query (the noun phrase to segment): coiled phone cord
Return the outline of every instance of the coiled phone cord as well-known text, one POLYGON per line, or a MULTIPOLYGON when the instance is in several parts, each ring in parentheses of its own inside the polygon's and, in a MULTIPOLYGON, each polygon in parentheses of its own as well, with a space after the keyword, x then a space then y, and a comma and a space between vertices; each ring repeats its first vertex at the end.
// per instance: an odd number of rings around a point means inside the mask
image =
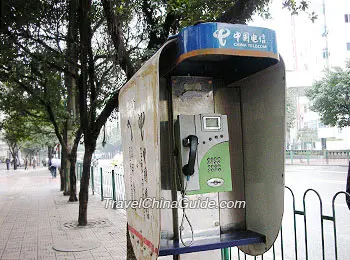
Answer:
MULTIPOLYGON (((186 247, 188 247, 192 245, 194 241, 194 234, 192 225, 185 211, 185 209, 184 204, 180 205, 182 206, 183 213, 181 223, 179 229, 180 229, 180 233, 179 235, 181 243, 186 247), (191 230, 191 240, 187 245, 184 241, 182 237, 182 232, 184 228, 183 224, 185 219, 189 225, 191 230)), ((187 188, 187 184, 190 177, 191 176, 187 176, 186 179, 185 187, 183 190, 182 183, 180 177, 179 170, 177 175, 176 173, 180 187, 182 199, 182 204, 186 195, 187 188)), ((178 166, 177 167, 178 169, 178 166)))

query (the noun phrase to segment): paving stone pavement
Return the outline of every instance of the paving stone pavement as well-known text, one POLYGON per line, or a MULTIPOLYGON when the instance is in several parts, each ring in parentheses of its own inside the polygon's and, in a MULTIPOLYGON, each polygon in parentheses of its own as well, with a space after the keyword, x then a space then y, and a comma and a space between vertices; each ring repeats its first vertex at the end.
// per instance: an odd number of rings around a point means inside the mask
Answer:
POLYGON ((22 170, 14 171, 0 171, 0 259, 5 260, 23 259, 27 260, 76 259, 105 259, 126 259, 126 215, 124 210, 105 209, 98 195, 89 194, 88 215, 88 223, 96 224, 85 227, 77 227, 78 209, 78 202, 68 203, 68 196, 63 196, 59 189, 60 183, 58 178, 52 178, 47 168, 38 168, 26 171, 22 170), (88 239, 102 243, 99 247, 91 250, 79 252, 58 252, 51 247, 59 241, 72 240, 79 240, 88 239))

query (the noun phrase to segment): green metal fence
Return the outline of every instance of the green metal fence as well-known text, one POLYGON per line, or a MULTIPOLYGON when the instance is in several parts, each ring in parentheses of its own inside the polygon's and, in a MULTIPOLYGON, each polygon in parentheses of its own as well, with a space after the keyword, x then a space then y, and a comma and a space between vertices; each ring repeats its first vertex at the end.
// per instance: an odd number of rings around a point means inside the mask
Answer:
POLYGON ((347 165, 350 158, 350 150, 286 150, 286 164, 299 164, 328 165, 347 165))
MULTIPOLYGON (((100 195, 102 201, 106 201, 106 208, 114 205, 118 201, 123 201, 125 198, 124 171, 121 167, 106 166, 102 166, 92 165, 90 171, 90 186, 92 194, 96 194, 100 195)), ((82 172, 82 163, 78 162, 76 165, 77 181, 81 180, 82 172)))
POLYGON ((76 165, 76 176, 77 174, 76 178, 77 182, 81 180, 83 168, 83 163, 81 162, 77 162, 76 165))
MULTIPOLYGON (((346 259, 344 255, 339 256, 338 245, 337 212, 335 202, 341 194, 350 198, 350 194, 343 191, 339 191, 333 196, 331 206, 331 214, 325 214, 324 203, 319 193, 313 189, 306 190, 303 195, 301 209, 297 209, 295 195, 291 188, 286 186, 286 196, 291 196, 291 203, 285 203, 285 212, 282 226, 279 235, 271 249, 263 255, 259 256, 249 256, 242 252, 237 248, 227 248, 222 250, 222 258, 226 260, 233 259, 242 259, 246 260, 252 259, 256 260, 271 259, 275 260, 277 259, 286 260, 292 259, 299 260, 301 259, 310 260, 310 255, 321 254, 317 259, 330 259, 341 260, 346 259), (315 246, 316 241, 314 237, 310 235, 309 218, 311 213, 313 213, 312 206, 317 205, 319 215, 318 219, 312 218, 312 224, 318 223, 319 228, 317 235, 319 240, 319 252, 310 249, 311 245, 315 246), (328 255, 326 255, 325 228, 326 224, 331 224, 333 244, 327 243, 327 249, 328 255), (314 194, 317 202, 308 207, 307 198, 314 194), (285 215, 289 208, 290 216, 285 215), (287 237, 285 233, 291 233, 287 237), (289 216, 290 220, 286 221, 289 216)), ((106 208, 118 201, 125 199, 125 190, 123 169, 120 167, 92 167, 91 176, 91 185, 92 192, 101 195, 101 200, 106 202, 106 208)), ((77 163, 77 179, 81 180, 82 167, 82 163, 77 163)), ((314 234, 316 230, 312 230, 314 234)), ((329 238, 329 231, 327 238, 329 238)))
POLYGON ((302 210, 297 210, 295 196, 291 188, 286 186, 286 190, 290 193, 293 202, 289 205, 285 205, 285 207, 292 207, 292 223, 283 222, 278 238, 270 250, 263 255, 259 256, 249 256, 242 252, 237 248, 233 248, 229 249, 232 255, 231 259, 255 259, 253 260, 262 259, 282 259, 293 259, 297 260, 304 259, 309 260, 311 255, 315 256, 311 259, 333 259, 338 260, 348 259, 346 255, 339 256, 338 247, 337 211, 335 204, 336 199, 341 195, 348 196, 350 199, 350 194, 343 191, 339 191, 332 197, 331 214, 328 215, 324 213, 324 204, 319 193, 313 189, 306 190, 303 195, 302 205, 302 210), (319 223, 318 235, 320 242, 319 246, 314 244, 318 242, 314 235, 312 238, 309 234, 310 230, 308 223, 308 217, 311 213, 308 207, 307 198, 312 194, 316 195, 316 200, 318 201, 319 215, 319 219, 312 219, 312 223, 319 223), (328 238, 333 239, 333 245, 327 242, 328 247, 326 251, 325 234, 325 225, 327 221, 331 224, 333 236, 328 238), (292 230, 293 238, 289 237, 289 243, 285 243, 285 237, 283 231, 287 229, 292 230), (310 250, 310 244, 314 247, 319 248, 319 252, 310 250), (303 218, 302 225, 300 225, 300 221, 297 221, 299 216, 303 218), (314 258, 318 253, 321 257, 314 258), (286 250, 288 250, 290 254, 286 255, 286 250), (299 233, 302 229, 303 235, 299 233), (328 257, 326 257, 326 252, 328 252, 328 257))

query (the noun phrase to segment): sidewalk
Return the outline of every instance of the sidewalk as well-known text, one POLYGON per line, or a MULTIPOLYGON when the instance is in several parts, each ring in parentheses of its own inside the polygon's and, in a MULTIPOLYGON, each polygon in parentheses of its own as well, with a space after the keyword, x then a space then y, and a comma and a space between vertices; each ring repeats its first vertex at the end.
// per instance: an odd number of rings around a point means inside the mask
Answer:
POLYGON ((0 259, 48 260, 53 259, 126 259, 126 215, 124 210, 105 209, 104 204, 97 195, 89 195, 88 214, 89 225, 85 227, 77 227, 78 209, 78 202, 68 203, 68 196, 63 196, 59 189, 60 183, 58 178, 52 178, 47 167, 32 170, 0 171, 0 259), (68 241, 72 248, 83 241, 80 240, 87 240, 98 248, 79 252, 56 252, 52 247, 68 241))

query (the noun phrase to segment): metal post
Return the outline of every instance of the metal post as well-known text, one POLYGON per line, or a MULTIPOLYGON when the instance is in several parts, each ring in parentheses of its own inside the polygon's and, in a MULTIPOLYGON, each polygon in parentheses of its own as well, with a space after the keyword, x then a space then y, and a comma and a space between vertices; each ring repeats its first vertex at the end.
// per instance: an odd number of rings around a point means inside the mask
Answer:
POLYGON ((81 164, 77 163, 77 179, 80 180, 81 179, 80 172, 80 165, 81 164))
POLYGON ((112 194, 113 202, 116 201, 116 197, 115 184, 115 174, 113 169, 112 171, 112 194))
POLYGON ((232 248, 222 248, 221 251, 221 256, 222 260, 231 260, 231 253, 230 249, 232 248))
POLYGON ((79 177, 80 168, 78 167, 80 167, 78 162, 76 162, 76 177, 78 181, 79 179, 80 175, 79 177))
POLYGON ((339 191, 341 192, 337 192, 333 197, 332 202, 332 216, 330 220, 334 221, 333 222, 334 241, 335 258, 333 259, 337 260, 338 258, 337 238, 336 219, 335 202, 335 200, 339 194, 344 194, 345 196, 345 198, 350 198, 350 194, 346 192, 342 191, 339 191))
POLYGON ((281 260, 284 260, 284 253, 283 238, 283 230, 282 225, 280 231, 281 246, 281 260))
POLYGON ((306 151, 307 161, 308 166, 310 163, 310 151, 306 151))
MULTIPOLYGON (((295 196, 292 190, 287 186, 284 187, 289 190, 291 194, 292 198, 293 211, 294 229, 294 233, 295 253, 295 259, 297 260, 298 258, 298 252, 297 247, 298 249, 297 242, 297 238, 296 217, 297 214, 302 215, 304 215, 304 212, 296 210, 295 201, 295 196)), ((281 229, 282 231, 282 226, 281 229)))
POLYGON ((80 163, 77 163, 77 179, 81 180, 81 176, 80 171, 81 171, 81 167, 80 163))
POLYGON ((306 260, 308 260, 308 244, 307 237, 308 239, 307 227, 306 220, 307 222, 306 207, 306 196, 308 192, 314 192, 318 198, 320 207, 320 221, 321 229, 322 249, 322 259, 325 260, 325 250, 324 231, 324 225, 323 220, 325 219, 329 219, 329 217, 323 215, 323 208, 322 201, 321 197, 317 191, 313 189, 310 189, 306 190, 303 196, 303 202, 304 218, 304 222, 305 232, 304 230, 305 236, 305 246, 306 260))
POLYGON ((102 202, 104 198, 103 197, 103 170, 101 166, 100 171, 100 180, 101 194, 101 200, 102 202))
POLYGON ((92 191, 92 195, 94 195, 94 174, 93 167, 91 167, 91 179, 92 191))

